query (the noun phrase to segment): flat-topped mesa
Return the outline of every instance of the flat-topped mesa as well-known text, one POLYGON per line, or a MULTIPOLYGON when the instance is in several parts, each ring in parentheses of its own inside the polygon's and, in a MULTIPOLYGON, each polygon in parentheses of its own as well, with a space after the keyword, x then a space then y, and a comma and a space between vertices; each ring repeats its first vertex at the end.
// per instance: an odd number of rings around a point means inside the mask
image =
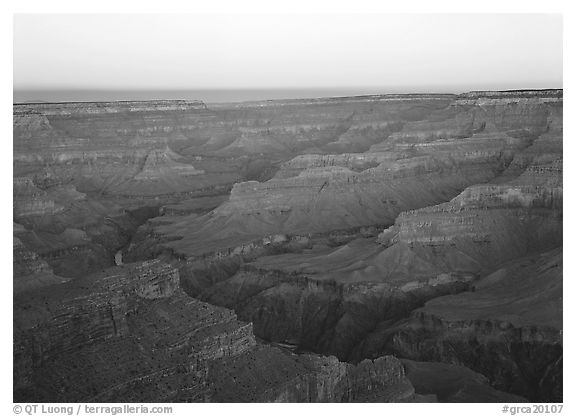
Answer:
POLYGON ((400 131, 392 133, 388 139, 372 146, 370 151, 376 152, 388 149, 394 144, 405 143, 417 143, 443 139, 471 137, 480 133, 487 134, 498 133, 530 141, 536 137, 549 131, 551 125, 557 121, 559 112, 561 117, 563 99, 561 90, 554 90, 550 92, 529 91, 473 93, 461 95, 446 108, 434 112, 424 120, 407 123, 400 131))
POLYGON ((525 98, 548 99, 554 99, 558 100, 563 98, 563 89, 541 89, 537 90, 515 90, 493 91, 471 91, 457 95, 457 99, 474 99, 485 98, 496 99, 500 98, 505 99, 521 99, 525 98))
POLYGON ((143 112, 166 111, 181 111, 204 110, 208 109, 202 101, 194 100, 151 100, 149 101, 119 101, 97 102, 72 102, 48 103, 13 104, 13 113, 18 116, 23 115, 39 113, 47 116, 54 115, 93 114, 105 114, 143 112))
POLYGON ((414 93, 410 94, 382 94, 351 96, 292 99, 267 100, 257 101, 248 101, 237 103, 216 103, 210 104, 210 108, 218 109, 221 108, 243 108, 256 107, 260 108, 269 107, 283 107, 288 106, 311 105, 342 104, 367 103, 374 102, 401 102, 438 100, 439 101, 450 101, 458 96, 454 94, 439 94, 414 93))
POLYGON ((519 91, 485 92, 472 92, 460 95, 451 105, 452 107, 473 110, 470 114, 474 116, 474 124, 487 130, 496 129, 500 131, 506 131, 511 135, 538 135, 547 131, 550 121, 562 107, 563 101, 563 90, 517 90, 519 91))
POLYGON ((518 91, 487 92, 473 92, 460 95, 450 106, 457 108, 471 108, 475 117, 474 123, 486 123, 484 128, 489 129, 508 130, 510 134, 520 134, 537 135, 545 132, 549 123, 548 118, 556 113, 557 109, 562 107, 563 101, 563 90, 523 90, 518 91))

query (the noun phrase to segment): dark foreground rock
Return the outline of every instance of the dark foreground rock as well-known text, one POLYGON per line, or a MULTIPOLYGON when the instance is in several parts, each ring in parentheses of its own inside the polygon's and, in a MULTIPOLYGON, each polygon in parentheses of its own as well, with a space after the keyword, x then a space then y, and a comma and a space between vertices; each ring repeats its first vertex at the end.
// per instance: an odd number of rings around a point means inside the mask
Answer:
POLYGON ((109 269, 105 272, 68 283, 25 292, 15 297, 14 372, 14 400, 20 402, 92 402, 142 402, 154 397, 154 401, 290 401, 305 402, 328 401, 402 401, 414 399, 414 391, 399 361, 393 357, 383 357, 373 361, 367 360, 356 366, 340 362, 335 357, 301 356, 274 347, 257 345, 250 323, 240 322, 232 311, 211 305, 189 297, 179 288, 179 270, 158 260, 109 269))
POLYGON ((409 319, 400 322, 392 328, 381 328, 368 337, 363 346, 367 355, 386 352, 415 360, 440 362, 463 365, 488 377, 493 387, 525 397, 532 401, 549 402, 558 402, 562 400, 562 364, 563 352, 562 329, 562 250, 555 250, 544 254, 514 261, 479 282, 475 291, 431 300, 424 307, 414 311, 409 319))

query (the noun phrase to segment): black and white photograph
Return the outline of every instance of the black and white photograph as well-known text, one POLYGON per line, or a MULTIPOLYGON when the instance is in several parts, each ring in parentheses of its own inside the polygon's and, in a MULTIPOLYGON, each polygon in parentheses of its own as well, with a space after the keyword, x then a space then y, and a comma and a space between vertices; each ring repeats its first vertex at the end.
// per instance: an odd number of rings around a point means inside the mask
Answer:
POLYGON ((13 13, 11 165, 6 147, 6 169, 12 168, 12 295, 6 290, 12 325, 12 353, 6 351, 6 363, 12 360, 12 400, 5 414, 192 414, 205 408, 192 403, 378 403, 371 413, 420 411, 422 415, 467 402, 456 414, 470 414, 478 404, 491 404, 485 414, 564 414, 563 357, 563 13, 307 13, 140 13, 136 5, 130 13, 13 13))

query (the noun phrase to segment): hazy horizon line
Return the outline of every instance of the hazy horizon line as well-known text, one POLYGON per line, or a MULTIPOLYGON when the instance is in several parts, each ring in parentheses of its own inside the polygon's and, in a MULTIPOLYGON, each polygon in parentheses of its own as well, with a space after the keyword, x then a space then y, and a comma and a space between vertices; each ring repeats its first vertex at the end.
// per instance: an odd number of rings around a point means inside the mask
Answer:
POLYGON ((208 103, 218 103, 298 99, 330 98, 395 94, 459 94, 475 91, 509 91, 532 90, 558 90, 564 87, 544 86, 540 84, 534 86, 512 85, 494 85, 490 86, 479 84, 480 85, 444 86, 421 86, 417 85, 409 86, 376 86, 308 87, 296 87, 292 88, 284 87, 271 88, 261 87, 248 88, 244 87, 188 88, 179 89, 169 88, 24 88, 13 88, 13 104, 84 102, 126 101, 183 100, 193 100, 208 103))

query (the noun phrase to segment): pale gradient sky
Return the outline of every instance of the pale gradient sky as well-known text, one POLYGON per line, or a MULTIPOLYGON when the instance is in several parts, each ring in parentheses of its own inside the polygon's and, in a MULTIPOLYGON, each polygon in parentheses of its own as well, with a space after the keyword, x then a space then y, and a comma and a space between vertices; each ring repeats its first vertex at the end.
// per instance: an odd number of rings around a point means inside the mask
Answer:
POLYGON ((215 88, 315 88, 391 86, 424 89, 449 90, 526 88, 562 88, 562 15, 540 14, 485 15, 481 14, 377 15, 121 15, 20 15, 14 17, 14 89, 182 89, 215 88))

